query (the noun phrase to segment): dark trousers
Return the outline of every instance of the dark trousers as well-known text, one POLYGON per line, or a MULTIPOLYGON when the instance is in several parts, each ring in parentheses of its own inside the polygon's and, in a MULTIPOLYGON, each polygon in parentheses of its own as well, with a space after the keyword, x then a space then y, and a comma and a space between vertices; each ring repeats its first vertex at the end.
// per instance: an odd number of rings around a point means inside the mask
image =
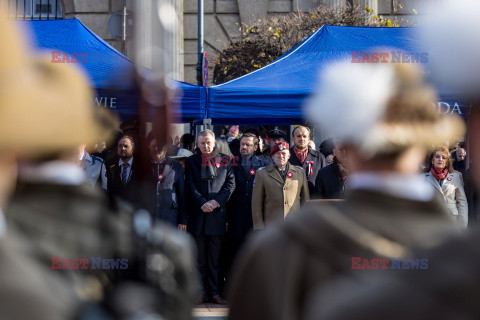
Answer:
POLYGON ((201 294, 207 294, 213 296, 219 294, 218 286, 220 266, 220 257, 222 241, 223 236, 217 236, 200 235, 194 236, 197 246, 197 265, 201 278, 201 294))
POLYGON ((233 267, 234 267, 239 250, 242 246, 245 241, 245 237, 241 239, 228 239, 228 254, 227 277, 229 278, 233 267))

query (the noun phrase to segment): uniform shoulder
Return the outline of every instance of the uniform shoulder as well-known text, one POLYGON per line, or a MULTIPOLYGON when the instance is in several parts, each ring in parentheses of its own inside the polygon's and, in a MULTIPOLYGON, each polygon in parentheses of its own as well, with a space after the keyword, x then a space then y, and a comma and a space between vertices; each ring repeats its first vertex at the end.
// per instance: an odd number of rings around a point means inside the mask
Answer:
POLYGON ((102 164, 104 163, 104 160, 101 158, 97 156, 93 155, 91 155, 92 163, 94 163, 94 164, 98 162, 102 164))
POLYGON ((301 166, 291 165, 292 169, 293 167, 295 171, 295 169, 298 170, 304 171, 304 168, 300 167, 301 166))

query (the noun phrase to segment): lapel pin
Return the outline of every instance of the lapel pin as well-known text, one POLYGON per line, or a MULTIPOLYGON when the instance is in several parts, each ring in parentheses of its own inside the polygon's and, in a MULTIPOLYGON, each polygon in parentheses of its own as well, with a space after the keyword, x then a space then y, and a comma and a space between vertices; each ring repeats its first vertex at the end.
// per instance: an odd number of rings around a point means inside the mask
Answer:
POLYGON ((447 181, 452 181, 452 179, 453 178, 449 177, 448 176, 447 181))
POLYGON ((253 175, 251 176, 255 175, 255 170, 253 169, 252 169, 249 171, 250 175, 253 175))
POLYGON ((158 177, 159 182, 161 179, 162 181, 163 176, 161 173, 158 177))
POLYGON ((288 178, 292 178, 293 177, 293 173, 292 172, 288 172, 287 175, 288 178))

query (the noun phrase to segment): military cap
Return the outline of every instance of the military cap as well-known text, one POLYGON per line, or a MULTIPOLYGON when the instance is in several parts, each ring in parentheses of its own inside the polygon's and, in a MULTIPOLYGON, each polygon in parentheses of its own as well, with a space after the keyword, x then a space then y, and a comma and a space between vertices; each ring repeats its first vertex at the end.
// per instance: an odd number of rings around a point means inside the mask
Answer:
POLYGON ((287 136, 285 132, 282 131, 277 128, 274 129, 269 131, 268 131, 267 135, 269 139, 281 138, 285 140, 287 136))
POLYGON ((276 144, 275 144, 271 150, 270 152, 270 156, 274 155, 276 152, 285 150, 289 150, 289 144, 286 142, 280 142, 276 144))

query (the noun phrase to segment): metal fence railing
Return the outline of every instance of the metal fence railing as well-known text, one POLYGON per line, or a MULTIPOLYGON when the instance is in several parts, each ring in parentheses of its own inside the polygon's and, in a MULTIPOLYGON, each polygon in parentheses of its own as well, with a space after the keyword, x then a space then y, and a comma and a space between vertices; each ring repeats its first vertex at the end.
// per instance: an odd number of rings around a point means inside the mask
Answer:
POLYGON ((63 19, 63 12, 61 0, 0 0, 0 11, 2 15, 7 15, 9 19, 26 20, 48 20, 63 19))

